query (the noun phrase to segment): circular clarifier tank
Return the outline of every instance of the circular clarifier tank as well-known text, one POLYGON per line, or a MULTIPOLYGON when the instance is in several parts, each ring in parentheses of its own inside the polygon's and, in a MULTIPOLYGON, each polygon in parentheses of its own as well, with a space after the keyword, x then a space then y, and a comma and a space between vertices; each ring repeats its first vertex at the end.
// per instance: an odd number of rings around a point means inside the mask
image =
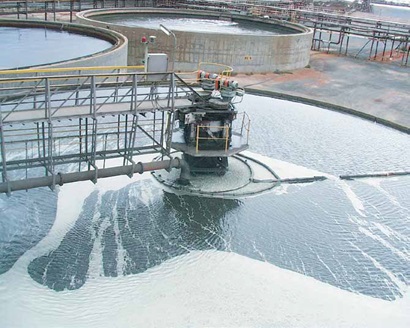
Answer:
POLYGON ((223 16, 220 12, 187 10, 157 9, 143 9, 90 10, 78 14, 77 19, 83 23, 115 30, 127 36, 130 40, 128 64, 133 65, 141 64, 144 54, 144 46, 140 41, 143 36, 156 36, 156 42, 149 45, 149 52, 166 52, 172 59, 175 52, 175 68, 180 71, 188 71, 197 69, 200 62, 217 63, 232 66, 236 72, 247 73, 259 73, 297 69, 304 67, 309 63, 312 34, 311 29, 298 25, 266 18, 251 17, 240 15, 223 16), (175 34, 176 38, 167 35, 159 29, 160 23, 175 34), (174 50, 174 40, 177 44, 174 50))
POLYGON ((126 14, 110 14, 94 16, 94 19, 109 23, 125 26, 155 29, 161 24, 173 31, 204 33, 226 34, 237 35, 252 35, 257 36, 287 34, 297 34, 296 30, 283 26, 271 26, 264 23, 257 22, 253 22, 245 20, 234 21, 230 19, 222 19, 210 18, 199 16, 181 15, 176 19, 174 15, 168 14, 163 14, 159 15, 155 14, 139 15, 134 13, 126 14))
POLYGON ((127 47, 127 39, 116 32, 72 24, 67 24, 52 22, 22 21, 13 20, 0 20, 0 40, 3 48, 8 50, 0 52, 0 68, 1 70, 41 67, 107 66, 118 65, 126 65, 127 47))

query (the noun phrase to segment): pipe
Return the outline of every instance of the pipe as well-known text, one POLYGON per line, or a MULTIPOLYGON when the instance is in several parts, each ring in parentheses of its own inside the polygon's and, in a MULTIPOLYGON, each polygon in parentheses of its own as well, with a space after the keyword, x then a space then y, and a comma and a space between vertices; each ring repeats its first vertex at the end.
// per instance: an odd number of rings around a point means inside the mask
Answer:
POLYGON ((174 159, 160 161, 156 161, 144 163, 139 162, 133 165, 130 165, 92 170, 80 172, 63 173, 59 173, 55 175, 11 181, 0 183, 0 193, 9 193, 13 191, 30 189, 40 187, 53 187, 55 183, 61 186, 66 183, 91 180, 91 181, 96 182, 98 178, 104 178, 122 175, 127 175, 132 176, 133 173, 138 173, 142 174, 143 172, 152 171, 163 169, 181 168, 181 178, 189 185, 189 168, 187 163, 183 160, 179 158, 172 158, 174 159))
POLYGON ((410 175, 410 171, 406 171, 402 172, 392 172, 372 173, 365 174, 349 175, 340 175, 339 178, 343 180, 350 180, 364 178, 375 178, 388 177, 392 177, 401 176, 410 175))
POLYGON ((179 167, 181 170, 180 176, 178 180, 176 181, 181 185, 189 185, 190 183, 190 169, 189 165, 185 160, 181 159, 178 158, 179 162, 179 167))

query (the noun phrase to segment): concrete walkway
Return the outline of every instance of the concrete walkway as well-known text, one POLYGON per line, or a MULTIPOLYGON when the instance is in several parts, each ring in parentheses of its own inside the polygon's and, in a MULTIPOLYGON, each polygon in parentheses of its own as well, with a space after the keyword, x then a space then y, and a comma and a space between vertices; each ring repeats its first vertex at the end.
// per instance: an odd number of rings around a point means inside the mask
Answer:
POLYGON ((273 92, 275 96, 282 97, 281 93, 291 96, 286 98, 307 98, 315 101, 333 104, 345 108, 334 108, 352 112, 380 122, 398 128, 410 134, 410 67, 403 67, 396 64, 370 61, 316 52, 312 52, 310 64, 310 68, 306 68, 291 72, 278 74, 272 73, 251 75, 239 74, 234 77, 247 92, 273 92))

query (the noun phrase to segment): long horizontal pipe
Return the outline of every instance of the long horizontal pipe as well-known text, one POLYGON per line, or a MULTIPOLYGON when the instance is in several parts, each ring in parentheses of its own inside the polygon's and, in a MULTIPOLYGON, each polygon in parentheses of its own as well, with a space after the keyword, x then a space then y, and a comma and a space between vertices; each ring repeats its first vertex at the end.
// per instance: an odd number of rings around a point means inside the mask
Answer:
POLYGON ((59 173, 53 176, 40 177, 11 181, 0 183, 0 193, 9 193, 13 191, 24 190, 40 187, 52 187, 56 185, 61 185, 74 182, 91 180, 91 181, 96 182, 98 178, 104 178, 122 175, 127 175, 131 177, 134 173, 138 173, 142 174, 144 172, 164 169, 179 168, 184 169, 185 166, 180 158, 175 158, 168 160, 156 161, 144 163, 139 162, 134 165, 130 165, 106 168, 79 172, 65 173, 59 173))
POLYGON ((41 68, 36 69, 34 68, 30 69, 12 70, 0 70, 0 75, 5 74, 15 74, 40 73, 55 73, 75 71, 95 71, 97 70, 102 71, 126 69, 139 69, 143 70, 145 65, 139 65, 137 66, 96 66, 76 67, 54 68, 45 68, 41 69, 41 68))
POLYGON ((365 174, 349 175, 340 175, 339 178, 343 180, 350 180, 364 178, 369 178, 376 177, 374 178, 385 177, 390 177, 401 176, 410 175, 410 171, 406 171, 402 172, 392 172, 372 173, 365 174))

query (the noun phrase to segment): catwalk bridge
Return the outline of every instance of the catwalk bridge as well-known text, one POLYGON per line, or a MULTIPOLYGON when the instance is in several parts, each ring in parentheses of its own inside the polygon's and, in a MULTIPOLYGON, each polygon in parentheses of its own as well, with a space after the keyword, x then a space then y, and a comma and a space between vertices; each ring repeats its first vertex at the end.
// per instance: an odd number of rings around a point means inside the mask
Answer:
MULTIPOLYGON (((179 168, 184 169, 184 161, 175 156, 171 147, 174 127, 178 110, 187 109, 194 104, 196 108, 206 107, 207 101, 197 87, 197 72, 176 74, 172 72, 146 73, 140 71, 142 67, 93 67, 91 68, 77 68, 11 71, 0 71, 0 144, 1 148, 0 167, 2 178, 0 185, 0 193, 10 193, 14 191, 49 186, 52 190, 57 185, 73 182, 90 180, 95 183, 100 178, 134 174, 163 169, 179 168), (137 161, 144 159, 144 155, 149 155, 144 163, 137 161)), ((354 179, 372 177, 386 177, 410 174, 410 172, 386 172, 365 174, 340 176, 341 179, 354 179)), ((278 183, 308 183, 326 178, 325 176, 304 179, 277 180, 278 183)), ((249 133, 244 119, 239 121, 239 133, 232 126, 232 132, 242 136, 249 133)), ((195 151, 198 152, 199 140, 197 135, 195 151)), ((199 155, 208 151, 202 149, 199 155)))
MULTIPOLYGON (((55 185, 82 180, 91 180, 96 182, 98 178, 127 174, 132 177, 133 173, 181 166, 181 160, 171 157, 171 142, 175 110, 191 106, 192 93, 196 96, 194 101, 200 105, 202 98, 189 83, 188 76, 183 80, 180 75, 171 72, 151 73, 143 73, 140 67, 120 67, 47 70, 0 71, 0 116, 1 160, 0 168, 2 176, 0 187, 2 193, 44 186, 48 186, 54 189, 55 185), (135 162, 136 156, 156 154, 159 160, 145 163, 135 162)), ((196 76, 191 72, 192 83, 196 76)))

